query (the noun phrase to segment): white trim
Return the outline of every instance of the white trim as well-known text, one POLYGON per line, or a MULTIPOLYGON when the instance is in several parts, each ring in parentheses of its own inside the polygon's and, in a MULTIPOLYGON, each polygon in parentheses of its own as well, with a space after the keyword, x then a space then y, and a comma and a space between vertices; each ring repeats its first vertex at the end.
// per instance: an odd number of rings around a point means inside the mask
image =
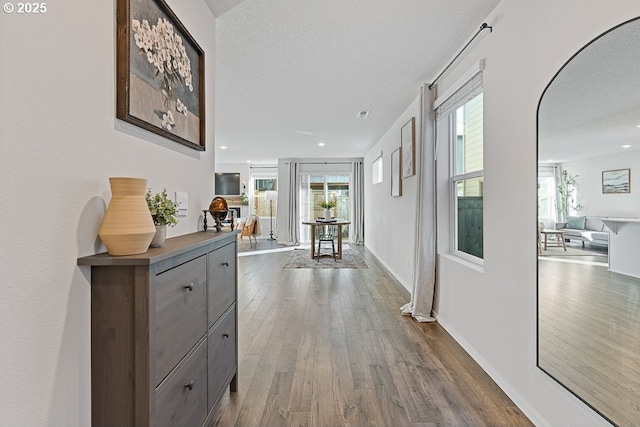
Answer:
MULTIPOLYGON (((451 180, 452 184, 458 181, 462 181, 471 179, 480 178, 484 176, 483 171, 483 169, 481 169, 476 171, 464 173, 459 175, 452 175, 451 180)), ((452 168, 455 169, 455 165, 453 165, 452 168)), ((454 151, 454 157, 455 155, 455 149, 454 151)))
MULTIPOLYGON (((439 315, 437 315, 437 321, 470 356, 505 393, 524 414, 531 420, 534 425, 541 427, 550 427, 550 425, 538 412, 531 404, 529 400, 523 397, 519 391, 517 386, 515 387, 500 374, 500 370, 497 370, 489 363, 481 355, 463 336, 444 319, 439 315)), ((553 387, 562 387, 550 378, 549 383, 553 387)), ((545 376, 543 370, 537 369, 536 375, 545 376)))
POLYGON ((291 251, 295 249, 295 247, 291 246, 290 247, 280 248, 269 249, 256 251, 238 252, 237 256, 239 257, 243 257, 271 253, 282 252, 291 251))
POLYGON ((446 101, 461 88, 478 74, 484 70, 484 59, 481 59, 468 71, 451 86, 439 96, 435 99, 433 106, 433 110, 435 110, 446 101))
POLYGON ((480 273, 484 273, 484 260, 470 255, 460 251, 455 250, 450 253, 438 253, 438 255, 449 260, 457 263, 476 271, 480 273))
POLYGON ((365 248, 369 250, 371 253, 384 268, 390 273, 393 278, 411 294, 412 290, 412 285, 400 279, 401 276, 394 271, 370 246, 368 246, 365 241, 365 248))

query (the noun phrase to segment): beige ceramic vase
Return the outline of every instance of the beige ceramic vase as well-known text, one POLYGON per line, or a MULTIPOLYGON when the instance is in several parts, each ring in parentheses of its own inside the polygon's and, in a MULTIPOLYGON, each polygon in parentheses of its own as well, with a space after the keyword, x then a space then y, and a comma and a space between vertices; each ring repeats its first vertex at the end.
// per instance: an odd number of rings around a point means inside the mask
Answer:
POLYGON ((112 197, 99 230, 98 234, 110 254, 116 256, 140 254, 147 251, 156 231, 145 197, 146 178, 110 177, 110 182, 112 197))

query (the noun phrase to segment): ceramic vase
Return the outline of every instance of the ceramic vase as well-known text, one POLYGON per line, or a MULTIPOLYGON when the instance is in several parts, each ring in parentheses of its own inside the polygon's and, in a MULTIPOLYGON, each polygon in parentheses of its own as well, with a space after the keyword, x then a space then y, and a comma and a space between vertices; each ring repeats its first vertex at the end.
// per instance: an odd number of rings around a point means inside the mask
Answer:
POLYGON ((145 197, 146 179, 140 178, 118 177, 110 177, 110 182, 112 197, 99 230, 98 234, 110 255, 118 256, 139 254, 147 251, 156 231, 145 197))
POLYGON ((167 229, 167 225, 155 225, 155 233, 150 244, 150 247, 161 247, 164 242, 166 239, 167 229))
POLYGON ((330 220, 332 219, 331 214, 331 209, 329 208, 330 209, 325 209, 324 216, 325 216, 325 220, 330 220))

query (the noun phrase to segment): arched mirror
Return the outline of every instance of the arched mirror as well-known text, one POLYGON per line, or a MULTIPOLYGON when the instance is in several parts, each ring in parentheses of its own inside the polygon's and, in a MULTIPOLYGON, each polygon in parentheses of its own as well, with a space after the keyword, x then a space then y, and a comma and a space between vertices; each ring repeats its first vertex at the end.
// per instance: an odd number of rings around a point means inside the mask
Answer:
POLYGON ((538 120, 538 366, 583 401, 616 426, 640 426, 640 17, 615 27, 591 42, 567 62, 548 85, 539 103, 538 120))

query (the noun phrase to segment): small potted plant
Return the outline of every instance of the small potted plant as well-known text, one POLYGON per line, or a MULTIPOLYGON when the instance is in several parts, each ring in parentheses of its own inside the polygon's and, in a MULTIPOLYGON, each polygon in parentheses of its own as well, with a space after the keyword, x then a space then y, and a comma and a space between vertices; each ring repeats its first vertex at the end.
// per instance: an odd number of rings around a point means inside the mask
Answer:
POLYGON ((243 191, 240 196, 240 201, 242 206, 248 206, 249 202, 248 194, 247 193, 243 191))
POLYGON ((169 199, 165 188, 161 193, 152 194, 150 189, 148 189, 145 195, 146 201, 154 223, 156 227, 156 233, 150 245, 152 247, 161 247, 166 238, 167 226, 175 226, 178 222, 175 216, 177 212, 177 206, 175 202, 169 199))
POLYGON ((331 220, 332 216, 331 213, 331 209, 336 207, 337 204, 335 200, 331 200, 327 201, 320 201, 319 206, 325 210, 324 214, 326 220, 331 220))

